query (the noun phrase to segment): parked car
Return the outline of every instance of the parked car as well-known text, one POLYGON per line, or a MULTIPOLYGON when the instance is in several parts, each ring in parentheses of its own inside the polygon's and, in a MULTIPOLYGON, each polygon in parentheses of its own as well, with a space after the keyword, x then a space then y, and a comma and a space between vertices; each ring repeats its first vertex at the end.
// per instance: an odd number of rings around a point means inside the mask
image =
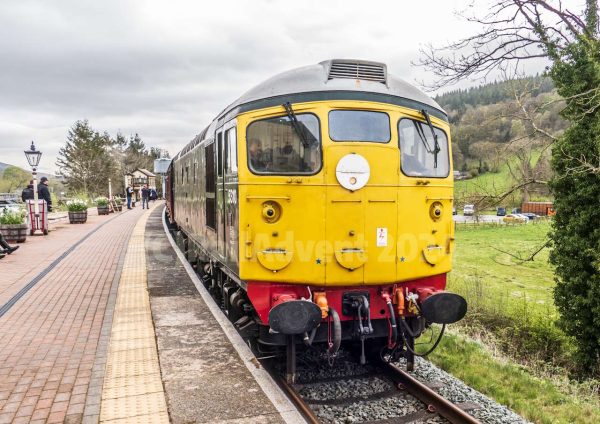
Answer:
POLYGON ((514 209, 513 207, 511 213, 513 214, 517 214, 521 213, 521 208, 515 207, 514 209))
POLYGON ((537 218, 539 216, 534 213, 524 213, 520 214, 528 218, 529 220, 533 220, 537 218))
POLYGON ((452 211, 452 215, 457 215, 457 211, 455 206, 453 206, 452 211))
POLYGON ((498 207, 497 210, 497 216, 505 216, 506 214, 506 208, 504 207, 498 207))
POLYGON ((519 214, 509 214, 505 216, 504 215, 503 221, 506 223, 513 223, 515 224, 520 223, 524 223, 528 221, 528 218, 519 214))
POLYGON ((474 215, 475 209, 474 205, 470 204, 468 204, 464 206, 463 211, 463 215, 466 216, 470 216, 474 215))

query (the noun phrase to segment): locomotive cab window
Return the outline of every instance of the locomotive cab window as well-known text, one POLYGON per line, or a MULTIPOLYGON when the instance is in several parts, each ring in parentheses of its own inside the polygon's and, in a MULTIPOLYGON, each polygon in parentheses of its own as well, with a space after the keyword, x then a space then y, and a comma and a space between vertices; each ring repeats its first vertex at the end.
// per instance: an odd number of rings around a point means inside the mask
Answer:
POLYGON ((432 127, 437 137, 437 143, 433 136, 431 129, 427 123, 410 119, 404 118, 399 121, 398 128, 401 156, 401 167, 402 171, 406 176, 421 177, 444 178, 449 175, 449 166, 448 139, 445 132, 436 127, 432 127))
POLYGON ((391 134, 389 117, 386 113, 370 111, 350 110, 334 110, 329 112, 329 132, 330 138, 334 141, 346 141, 369 142, 386 143, 390 141, 391 134))
POLYGON ((256 174, 282 174, 311 175, 317 173, 321 167, 320 125, 316 116, 311 114, 296 114, 296 121, 292 122, 288 116, 283 116, 257 121, 250 124, 247 130, 247 152, 249 169, 256 174))

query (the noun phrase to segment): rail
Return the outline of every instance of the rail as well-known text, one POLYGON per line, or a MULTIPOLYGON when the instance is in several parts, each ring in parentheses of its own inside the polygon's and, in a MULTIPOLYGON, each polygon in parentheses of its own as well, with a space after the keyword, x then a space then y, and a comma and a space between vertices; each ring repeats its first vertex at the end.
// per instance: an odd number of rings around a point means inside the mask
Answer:
POLYGON ((292 402, 298 409, 307 421, 310 424, 320 424, 321 422, 310 407, 304 400, 297 390, 293 387, 293 383, 288 383, 284 376, 277 376, 277 381, 278 383, 288 396, 292 402))
POLYGON ((391 373, 393 378, 403 385, 406 390, 421 401, 427 405, 427 409, 431 412, 436 412, 454 424, 482 424, 478 420, 460 408, 456 405, 422 383, 409 374, 390 364, 381 362, 381 366, 385 367, 387 371, 391 373))
MULTIPOLYGON (((395 384, 396 388, 404 390, 426 406, 426 413, 436 414, 444 418, 453 424, 482 424, 477 419, 455 404, 405 372, 391 364, 378 360, 376 366, 376 374, 385 375, 395 384)), ((312 408, 299 392, 293 383, 288 382, 284 376, 279 373, 272 367, 267 364, 266 368, 309 424, 318 424, 322 422, 312 408)), ((407 419, 417 418, 426 420, 427 416, 417 415, 412 417, 408 416, 384 419, 383 421, 375 419, 363 423, 402 422, 407 419)), ((334 378, 326 381, 334 381, 338 378, 334 378)))

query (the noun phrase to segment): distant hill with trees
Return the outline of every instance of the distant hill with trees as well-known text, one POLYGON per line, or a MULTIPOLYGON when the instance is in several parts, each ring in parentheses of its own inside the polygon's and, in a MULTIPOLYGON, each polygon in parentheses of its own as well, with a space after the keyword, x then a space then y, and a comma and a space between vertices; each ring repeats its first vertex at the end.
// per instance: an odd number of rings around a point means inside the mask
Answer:
MULTIPOLYGON (((546 182, 551 179, 550 155, 551 157, 551 141, 565 130, 567 123, 560 115, 565 103, 557 93, 551 80, 542 76, 533 76, 490 83, 482 86, 451 91, 436 97, 436 101, 447 111, 451 125, 454 169, 467 173, 474 177, 488 172, 498 173, 502 170, 503 179, 508 174, 510 181, 503 181, 502 188, 518 187, 522 200, 528 200, 532 194, 541 195, 549 194, 546 182), (522 184, 527 181, 536 182, 535 184, 522 184)), ((504 193, 476 193, 490 203, 504 193)), ((477 198, 470 198, 467 202, 477 202, 477 198)))

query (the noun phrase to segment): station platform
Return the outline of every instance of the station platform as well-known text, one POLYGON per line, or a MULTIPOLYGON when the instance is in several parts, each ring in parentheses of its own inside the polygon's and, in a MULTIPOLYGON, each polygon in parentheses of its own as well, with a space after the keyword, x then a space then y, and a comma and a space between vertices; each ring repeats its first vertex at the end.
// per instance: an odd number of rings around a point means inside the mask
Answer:
POLYGON ((298 412, 266 374, 248 348, 215 304, 205 300, 207 295, 190 266, 182 260, 163 224, 163 203, 155 202, 148 211, 140 208, 104 216, 90 214, 86 224, 71 225, 61 220, 54 223, 48 236, 28 238, 18 251, 0 260, 0 423, 42 422, 91 423, 145 422, 174 423, 195 422, 258 423, 303 422, 298 412))

